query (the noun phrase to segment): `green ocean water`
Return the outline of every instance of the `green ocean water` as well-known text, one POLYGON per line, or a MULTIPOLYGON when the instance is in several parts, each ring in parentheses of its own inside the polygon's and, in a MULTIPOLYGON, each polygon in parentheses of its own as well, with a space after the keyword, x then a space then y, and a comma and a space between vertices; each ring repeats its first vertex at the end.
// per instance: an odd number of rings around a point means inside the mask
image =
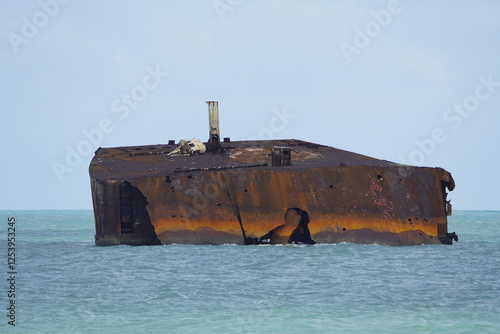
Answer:
POLYGON ((135 247, 126 246, 98 247, 93 245, 94 231, 92 211, 0 211, 0 333, 321 333, 500 333, 500 211, 457 211, 449 219, 449 230, 458 233, 459 242, 451 246, 431 245, 408 247, 392 247, 350 244, 302 246, 194 246, 182 245, 135 247), (9 324, 10 287, 8 261, 7 229, 9 217, 15 217, 15 327, 9 324))

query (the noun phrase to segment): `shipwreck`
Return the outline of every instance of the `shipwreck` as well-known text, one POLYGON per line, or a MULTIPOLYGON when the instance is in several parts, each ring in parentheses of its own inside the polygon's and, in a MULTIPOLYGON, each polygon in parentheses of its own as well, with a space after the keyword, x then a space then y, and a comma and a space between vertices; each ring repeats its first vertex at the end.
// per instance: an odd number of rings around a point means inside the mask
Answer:
POLYGON ((444 169, 403 165, 362 155, 331 147, 294 139, 280 140, 233 141, 229 138, 220 138, 218 102, 209 100, 209 137, 207 143, 196 139, 175 141, 170 139, 167 144, 128 147, 98 148, 89 166, 96 232, 95 244, 101 246, 117 245, 202 244, 216 245, 223 244, 253 245, 260 244, 371 243, 390 245, 450 244, 458 238, 455 233, 448 233, 447 216, 451 214, 451 205, 447 198, 447 191, 453 191, 455 184, 451 174, 444 169))

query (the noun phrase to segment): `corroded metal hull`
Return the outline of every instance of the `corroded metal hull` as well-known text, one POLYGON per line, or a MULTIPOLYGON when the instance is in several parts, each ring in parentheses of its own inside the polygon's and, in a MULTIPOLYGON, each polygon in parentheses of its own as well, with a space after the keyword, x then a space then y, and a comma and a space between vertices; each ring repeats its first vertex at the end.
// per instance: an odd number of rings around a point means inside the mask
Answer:
POLYGON ((192 156, 171 157, 164 154, 174 149, 176 145, 163 145, 98 149, 91 163, 90 171, 96 226, 96 245, 202 244, 237 244, 332 243, 347 242, 392 245, 451 244, 456 235, 447 231, 447 216, 452 209, 446 199, 446 189, 453 190, 454 184, 451 174, 443 169, 402 165, 312 143, 294 140, 224 142, 217 153, 192 156), (291 148, 291 166, 272 166, 271 149, 277 146, 291 148))

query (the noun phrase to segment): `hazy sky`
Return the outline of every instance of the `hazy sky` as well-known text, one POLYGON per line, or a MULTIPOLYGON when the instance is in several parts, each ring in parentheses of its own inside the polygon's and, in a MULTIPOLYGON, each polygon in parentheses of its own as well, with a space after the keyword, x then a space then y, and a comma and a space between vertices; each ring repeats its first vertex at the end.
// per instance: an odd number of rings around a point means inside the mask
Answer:
POLYGON ((208 138, 207 100, 219 100, 221 135, 233 140, 283 138, 295 138, 331 146, 391 161, 444 168, 452 173, 458 187, 449 196, 455 209, 500 209, 500 180, 497 176, 500 164, 500 1, 423 1, 241 0, 155 1, 1 0, 0 20, 1 122, 1 209, 91 209, 91 196, 88 165, 98 146, 105 147, 165 143, 170 139, 208 138))

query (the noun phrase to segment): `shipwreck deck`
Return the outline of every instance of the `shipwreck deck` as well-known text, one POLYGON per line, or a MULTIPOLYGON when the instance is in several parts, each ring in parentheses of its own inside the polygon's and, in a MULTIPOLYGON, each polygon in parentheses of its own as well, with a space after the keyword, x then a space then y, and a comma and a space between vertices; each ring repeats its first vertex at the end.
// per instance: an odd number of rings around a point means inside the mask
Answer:
POLYGON ((393 166, 398 164, 385 160, 381 160, 355 153, 331 147, 293 139, 285 140, 237 141, 220 143, 224 153, 206 153, 201 155, 185 156, 168 156, 167 154, 178 146, 165 144, 108 148, 100 148, 95 152, 95 156, 90 165, 90 175, 96 179, 117 179, 128 180, 144 176, 159 176, 166 173, 198 170, 252 168, 262 168, 271 164, 271 149, 276 146, 289 147, 292 151, 292 165, 287 168, 305 168, 331 166, 393 166))

